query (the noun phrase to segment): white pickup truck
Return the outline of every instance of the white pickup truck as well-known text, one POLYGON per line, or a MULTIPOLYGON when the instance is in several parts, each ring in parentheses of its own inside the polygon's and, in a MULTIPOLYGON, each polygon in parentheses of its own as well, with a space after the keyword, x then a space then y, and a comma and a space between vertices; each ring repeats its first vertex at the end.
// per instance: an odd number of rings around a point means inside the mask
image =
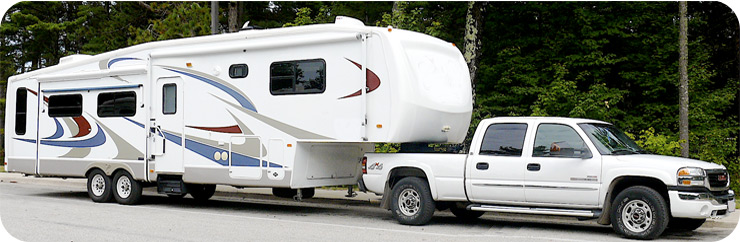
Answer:
POLYGON ((722 218, 735 210, 734 192, 729 189, 729 174, 724 166, 697 160, 648 154, 620 130, 606 122, 584 119, 541 117, 505 117, 482 120, 478 127, 467 154, 373 153, 368 153, 363 160, 363 176, 360 182, 360 189, 383 195, 381 206, 390 210, 395 218, 402 224, 421 225, 428 222, 436 209, 443 210, 448 208, 459 218, 478 218, 485 212, 497 212, 570 216, 586 219, 598 219, 599 224, 611 224, 615 231, 628 238, 655 239, 668 227, 679 230, 693 230, 701 226, 707 218, 722 218))

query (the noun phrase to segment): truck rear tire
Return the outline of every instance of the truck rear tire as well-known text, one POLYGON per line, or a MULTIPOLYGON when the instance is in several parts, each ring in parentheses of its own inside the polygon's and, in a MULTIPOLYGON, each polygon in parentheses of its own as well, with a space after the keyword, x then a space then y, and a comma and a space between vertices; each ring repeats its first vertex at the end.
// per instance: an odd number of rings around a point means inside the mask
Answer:
POLYGON ((126 171, 121 171, 117 172, 113 179, 114 188, 112 189, 114 197, 117 202, 121 204, 128 205, 132 205, 137 203, 140 201, 142 194, 142 187, 140 183, 132 178, 132 176, 126 171))
POLYGON ((702 226, 706 219, 700 219, 680 218, 671 218, 668 224, 668 228, 671 230, 684 232, 691 231, 695 230, 702 226))
POLYGON ((112 197, 112 185, 111 178, 106 175, 103 171, 96 169, 88 173, 87 182, 87 188, 88 194, 92 201, 98 203, 102 203, 111 201, 112 197))
POLYGON ((189 193, 190 193, 193 198, 198 201, 206 201, 210 199, 215 193, 216 184, 186 184, 188 192, 189 193))
POLYGON ((456 217, 461 219, 468 220, 476 219, 482 216, 485 212, 481 211, 478 211, 468 210, 464 208, 459 208, 455 206, 454 206, 450 208, 450 210, 456 217))
POLYGON ((611 215, 611 221, 613 229, 618 233, 628 238, 635 239, 654 239, 661 235, 666 228, 669 220, 668 209, 665 201, 661 195, 651 188, 643 186, 634 186, 626 189, 619 193, 613 203, 616 205, 612 208, 611 215))
POLYGON ((407 177, 400 180, 394 187, 391 194, 391 211, 393 215, 399 223, 407 225, 423 225, 429 222, 433 216, 436 207, 431 194, 429 186, 427 181, 418 177, 407 177))

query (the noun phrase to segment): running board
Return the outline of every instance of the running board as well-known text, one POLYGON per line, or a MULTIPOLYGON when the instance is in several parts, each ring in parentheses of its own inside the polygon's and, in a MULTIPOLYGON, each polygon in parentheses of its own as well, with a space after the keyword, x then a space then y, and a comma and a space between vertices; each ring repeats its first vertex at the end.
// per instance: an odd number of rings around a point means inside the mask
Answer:
POLYGON ((467 207, 468 210, 478 211, 493 212, 516 213, 527 214, 550 215, 567 216, 584 217, 595 218, 601 216, 601 210, 577 210, 569 209, 547 208, 514 207, 508 206, 496 206, 488 205, 472 204, 467 207))

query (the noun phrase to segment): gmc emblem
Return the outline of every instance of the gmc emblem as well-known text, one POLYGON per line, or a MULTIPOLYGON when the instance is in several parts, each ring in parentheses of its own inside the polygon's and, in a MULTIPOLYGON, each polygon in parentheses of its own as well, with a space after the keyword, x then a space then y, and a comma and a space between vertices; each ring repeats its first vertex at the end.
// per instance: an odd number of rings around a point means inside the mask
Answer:
POLYGON ((718 178, 719 181, 726 181, 727 179, 726 175, 719 175, 718 178))

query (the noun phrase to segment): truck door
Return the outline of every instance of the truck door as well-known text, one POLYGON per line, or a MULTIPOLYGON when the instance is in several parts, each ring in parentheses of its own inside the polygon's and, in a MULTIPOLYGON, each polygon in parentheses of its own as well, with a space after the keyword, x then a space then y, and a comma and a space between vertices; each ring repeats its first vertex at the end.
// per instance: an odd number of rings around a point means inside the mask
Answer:
POLYGON ((151 154, 155 161, 154 170, 159 174, 182 174, 184 171, 183 159, 184 155, 184 110, 184 89, 183 82, 181 77, 164 77, 156 80, 156 84, 154 89, 152 113, 153 120, 151 131, 150 148, 151 154))
POLYGON ((593 156, 583 138, 573 127, 563 124, 556 124, 540 123, 536 131, 532 156, 527 163, 525 175, 525 194, 527 202, 561 204, 586 205, 598 205, 598 198, 600 185, 599 178, 601 167, 600 159, 593 156))
POLYGON ((480 146, 477 150, 472 150, 467 163, 467 170, 466 189, 471 201, 481 203, 506 202, 525 202, 524 185, 524 174, 525 160, 522 155, 528 124, 524 123, 495 123, 487 127, 480 146))

